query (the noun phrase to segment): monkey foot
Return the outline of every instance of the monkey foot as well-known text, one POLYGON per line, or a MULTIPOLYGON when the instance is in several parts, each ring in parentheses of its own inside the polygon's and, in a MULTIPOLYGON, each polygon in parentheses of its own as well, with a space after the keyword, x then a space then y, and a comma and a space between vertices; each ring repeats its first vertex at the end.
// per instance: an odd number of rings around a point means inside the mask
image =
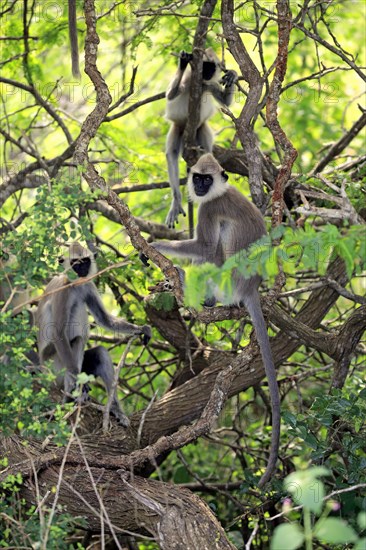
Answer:
POLYGON ((156 284, 156 285, 148 287, 148 290, 153 293, 170 292, 173 290, 173 286, 171 282, 167 279, 163 280, 165 281, 161 281, 156 284))
POLYGON ((173 203, 170 209, 166 219, 166 225, 170 228, 174 228, 174 225, 179 222, 178 221, 179 214, 181 214, 186 217, 186 214, 181 205, 182 204, 175 204, 173 203))
POLYGON ((130 422, 127 416, 120 410, 114 409, 115 410, 110 410, 110 415, 116 418, 117 422, 123 427, 127 428, 130 426, 130 422))

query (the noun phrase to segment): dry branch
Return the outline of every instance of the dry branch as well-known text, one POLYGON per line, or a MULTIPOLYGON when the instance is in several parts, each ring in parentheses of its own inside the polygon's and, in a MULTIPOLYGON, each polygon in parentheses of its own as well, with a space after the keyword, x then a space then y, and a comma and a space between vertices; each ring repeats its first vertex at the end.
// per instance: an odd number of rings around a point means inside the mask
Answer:
POLYGON ((261 156, 253 128, 253 125, 261 98, 264 81, 243 43, 234 21, 234 7, 233 0, 223 0, 221 10, 223 29, 230 51, 238 65, 244 78, 249 84, 249 90, 244 107, 235 122, 236 130, 242 146, 246 153, 248 164, 249 183, 253 202, 260 208, 264 208, 266 204, 266 200, 263 188, 262 179, 262 163, 261 156))
POLYGON ((347 132, 336 142, 331 146, 327 153, 316 165, 313 169, 311 173, 316 174, 322 171, 336 156, 340 154, 359 133, 366 125, 366 112, 363 112, 361 116, 353 125, 348 132, 347 132))
POLYGON ((283 206, 284 208, 283 194, 284 188, 291 175, 291 170, 297 156, 297 152, 281 127, 278 120, 277 109, 282 86, 286 73, 287 68, 288 48, 291 29, 291 13, 288 0, 277 0, 278 24, 278 50, 273 79, 271 83, 267 99, 266 108, 266 121, 275 141, 281 148, 284 152, 284 157, 283 162, 276 179, 272 202, 272 226, 275 227, 281 224, 283 215, 283 206))
POLYGON ((141 236, 138 226, 131 215, 128 207, 106 184, 105 180, 98 174, 95 168, 88 158, 88 149, 90 142, 95 136, 108 111, 112 99, 107 86, 96 64, 99 40, 96 30, 95 6, 93 0, 85 0, 85 17, 87 29, 85 48, 85 71, 93 82, 96 92, 97 100, 95 108, 88 116, 84 122, 79 136, 77 140, 74 156, 75 163, 84 167, 84 176, 91 189, 100 189, 106 193, 106 199, 109 205, 115 209, 131 240, 132 245, 159 266, 165 275, 174 285, 177 297, 182 300, 182 291, 180 281, 176 270, 171 262, 153 248, 148 245, 145 239, 141 236))

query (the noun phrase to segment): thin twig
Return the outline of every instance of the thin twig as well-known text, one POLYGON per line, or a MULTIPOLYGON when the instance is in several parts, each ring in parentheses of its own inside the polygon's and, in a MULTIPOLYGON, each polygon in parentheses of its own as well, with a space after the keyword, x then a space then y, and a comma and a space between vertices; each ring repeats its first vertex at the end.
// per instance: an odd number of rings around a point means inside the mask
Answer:
POLYGON ((103 423, 102 427, 103 433, 107 433, 109 424, 109 416, 112 403, 115 398, 115 394, 118 386, 120 371, 125 365, 126 359, 135 336, 129 338, 126 345, 121 358, 117 366, 115 367, 114 376, 112 387, 109 393, 108 400, 104 410, 103 417, 103 423))

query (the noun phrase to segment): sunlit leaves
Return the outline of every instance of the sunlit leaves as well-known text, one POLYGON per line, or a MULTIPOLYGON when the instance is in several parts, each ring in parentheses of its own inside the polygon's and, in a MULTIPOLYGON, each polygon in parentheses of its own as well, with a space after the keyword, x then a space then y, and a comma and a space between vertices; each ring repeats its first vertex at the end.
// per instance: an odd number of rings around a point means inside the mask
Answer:
POLYGON ((294 230, 290 228, 282 229, 283 234, 280 246, 272 247, 270 236, 266 236, 253 244, 248 251, 243 250, 229 257, 221 268, 208 264, 196 266, 191 266, 187 269, 186 286, 186 299, 188 305, 198 308, 203 302, 208 289, 214 287, 218 289, 223 297, 223 303, 231 304, 231 291, 233 276, 236 269, 245 279, 257 274, 264 278, 272 278, 278 273, 278 261, 282 264, 285 273, 294 274, 300 270, 310 270, 324 275, 331 259, 338 255, 344 260, 348 277, 351 277, 354 272, 358 273, 366 263, 364 252, 366 248, 366 232, 363 226, 354 226, 340 229, 333 225, 327 225, 318 230, 308 223, 304 229, 294 230))

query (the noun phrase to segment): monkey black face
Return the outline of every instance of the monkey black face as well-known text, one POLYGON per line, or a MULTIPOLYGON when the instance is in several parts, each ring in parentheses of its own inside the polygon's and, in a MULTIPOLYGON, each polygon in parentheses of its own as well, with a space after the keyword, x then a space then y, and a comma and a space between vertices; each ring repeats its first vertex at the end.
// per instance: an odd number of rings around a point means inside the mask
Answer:
POLYGON ((204 61, 203 63, 202 76, 203 80, 209 81, 214 75, 216 71, 216 65, 214 62, 204 61))
POLYGON ((197 196, 202 196, 206 195, 213 183, 213 178, 211 174, 205 174, 193 173, 192 180, 194 188, 194 191, 197 196))
POLYGON ((91 259, 88 257, 84 258, 83 258, 71 260, 71 265, 72 269, 76 272, 79 277, 85 277, 89 275, 91 264, 91 259))

